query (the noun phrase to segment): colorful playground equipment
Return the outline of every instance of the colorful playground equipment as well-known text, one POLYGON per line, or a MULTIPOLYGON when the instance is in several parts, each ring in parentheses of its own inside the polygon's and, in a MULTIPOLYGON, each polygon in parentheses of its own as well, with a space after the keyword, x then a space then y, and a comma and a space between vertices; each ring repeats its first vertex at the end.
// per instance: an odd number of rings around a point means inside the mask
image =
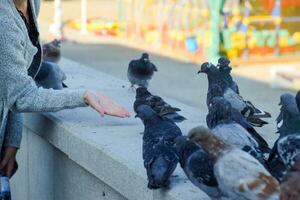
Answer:
MULTIPOLYGON (((295 28, 300 26, 300 0, 195 0, 116 0, 118 3, 118 20, 112 22, 108 22, 103 19, 89 19, 87 22, 87 30, 102 36, 108 36, 130 38, 134 41, 141 42, 158 49, 164 48, 193 55, 206 56, 212 60, 222 54, 228 55, 231 59, 238 58, 250 58, 254 56, 262 56, 269 55, 274 57, 289 54, 300 54, 300 28, 295 28)), ((81 24, 79 20, 69 20, 66 25, 75 29, 81 29, 81 24)))

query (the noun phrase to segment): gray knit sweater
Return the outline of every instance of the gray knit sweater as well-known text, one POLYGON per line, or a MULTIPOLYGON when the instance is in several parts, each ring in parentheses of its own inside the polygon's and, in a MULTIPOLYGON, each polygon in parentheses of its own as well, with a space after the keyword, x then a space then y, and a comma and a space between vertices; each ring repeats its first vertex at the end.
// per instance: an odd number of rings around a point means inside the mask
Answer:
MULTIPOLYGON (((32 78, 27 75, 27 71, 37 50, 32 44, 29 38, 26 27, 22 19, 16 9, 13 0, 0 0, 0 148, 1 150, 3 145, 19 147, 21 138, 19 131, 14 131, 19 129, 20 124, 18 120, 14 119, 14 115, 8 115, 9 111, 13 113, 32 112, 54 112, 60 110, 86 106, 83 97, 85 90, 61 90, 63 91, 49 89, 37 88, 32 78)), ((38 15, 40 0, 30 0, 34 18, 38 15)))

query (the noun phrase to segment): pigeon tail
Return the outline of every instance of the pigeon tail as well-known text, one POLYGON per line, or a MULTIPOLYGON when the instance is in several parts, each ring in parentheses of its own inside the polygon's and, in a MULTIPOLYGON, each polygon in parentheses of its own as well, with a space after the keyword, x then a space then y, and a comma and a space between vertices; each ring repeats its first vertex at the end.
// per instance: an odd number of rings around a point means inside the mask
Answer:
POLYGON ((252 117, 248 117, 247 120, 252 126, 257 127, 263 127, 265 125, 269 124, 269 123, 259 118, 258 118, 251 116, 252 117))

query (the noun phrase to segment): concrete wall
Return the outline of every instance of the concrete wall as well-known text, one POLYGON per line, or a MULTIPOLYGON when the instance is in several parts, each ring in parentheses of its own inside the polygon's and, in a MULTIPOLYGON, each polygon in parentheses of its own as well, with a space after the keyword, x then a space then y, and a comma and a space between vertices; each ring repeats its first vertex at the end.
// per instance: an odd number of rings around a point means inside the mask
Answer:
MULTIPOLYGON (((14 200, 108 200, 121 200, 125 199, 134 200, 205 200, 210 198, 189 182, 180 168, 176 169, 170 188, 153 191, 147 189, 147 179, 142 159, 142 135, 143 127, 141 122, 136 118, 122 119, 107 117, 101 118, 98 114, 89 108, 78 108, 73 110, 66 110, 55 113, 33 114, 26 114, 22 145, 17 157, 19 164, 19 170, 13 178, 11 184, 14 200)), ((131 109, 135 94, 130 91, 127 83, 100 72, 64 59, 61 64, 68 77, 67 85, 76 88, 91 88, 99 90, 112 97, 125 106, 133 113, 131 109)), ((170 99, 166 99, 172 104, 183 109, 182 114, 189 119, 180 125, 184 133, 193 127, 204 122, 205 117, 203 113, 194 108, 182 104, 170 99)))

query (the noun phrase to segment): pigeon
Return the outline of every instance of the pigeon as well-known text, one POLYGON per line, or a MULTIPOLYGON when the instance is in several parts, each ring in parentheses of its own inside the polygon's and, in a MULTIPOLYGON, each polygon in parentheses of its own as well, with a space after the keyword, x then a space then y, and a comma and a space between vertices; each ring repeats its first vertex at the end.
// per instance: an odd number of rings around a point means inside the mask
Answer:
POLYGON ((53 88, 51 89, 58 90, 63 90, 61 89, 68 87, 62 82, 66 80, 66 76, 65 74, 56 63, 51 62, 43 61, 39 71, 35 79, 35 81, 38 87, 42 87, 48 89, 53 88))
POLYGON ((237 93, 229 87, 228 83, 223 79, 222 74, 218 68, 214 65, 210 63, 203 63, 201 66, 201 70, 197 73, 203 73, 207 74, 209 84, 208 88, 207 101, 207 105, 208 107, 211 101, 215 96, 212 89, 213 85, 217 85, 220 87, 220 91, 216 91, 219 93, 221 92, 221 96, 223 96, 229 103, 230 101, 231 106, 240 112, 247 120, 250 124, 256 127, 261 127, 268 123, 260 118, 270 118, 271 114, 267 112, 261 110, 255 107, 250 101, 246 101, 237 93))
POLYGON ((60 51, 61 45, 61 41, 59 40, 54 40, 51 42, 43 45, 43 59, 44 61, 58 63, 60 61, 61 57, 61 49, 60 51))
POLYGON ((238 94, 240 94, 238 85, 237 84, 233 79, 231 75, 232 68, 229 66, 230 62, 230 60, 229 59, 225 57, 220 57, 222 58, 219 58, 217 67, 219 67, 219 70, 221 74, 221 77, 223 77, 223 80, 228 84, 230 88, 238 94))
POLYGON ((150 79, 151 80, 154 73, 154 72, 158 71, 156 66, 152 63, 150 61, 149 56, 147 53, 143 53, 141 58, 137 60, 132 60, 129 64, 127 74, 128 79, 132 85, 131 87, 134 87, 135 85, 140 86, 146 87, 147 88, 149 84, 150 79))
POLYGON ((178 136, 175 141, 175 145, 179 159, 180 165, 187 176, 192 183, 199 188, 204 191, 208 194, 212 196, 217 196, 218 192, 218 184, 214 175, 213 170, 213 164, 208 155, 202 147, 189 140, 186 136, 178 136))
POLYGON ((143 140, 143 151, 144 167, 146 168, 148 179, 148 189, 156 189, 168 186, 170 182, 169 180, 177 165, 178 161, 178 157, 176 151, 175 145, 175 141, 176 137, 181 136, 182 132, 176 124, 170 120, 160 117, 156 112, 152 110, 150 106, 142 105, 137 108, 137 115, 142 121, 145 127, 144 131, 143 140))
POLYGON ((220 97, 215 97, 212 101, 207 118, 206 117, 208 127, 212 130, 213 134, 225 141, 227 143, 235 147, 246 151, 252 155, 257 159, 263 164, 265 163, 264 156, 262 151, 259 147, 259 144, 249 132, 242 126, 234 120, 233 114, 233 110, 229 102, 227 102, 224 98, 220 97))
POLYGON ((284 179, 280 186, 281 187, 280 200, 299 200, 300 194, 300 181, 299 183, 300 177, 300 158, 298 158, 293 165, 287 174, 284 178, 284 179))
MULTIPOLYGON (((237 123, 247 130, 248 132, 258 144, 260 149, 265 153, 270 153, 271 149, 270 149, 268 144, 265 140, 254 128, 244 117, 240 112, 230 106, 231 108, 231 113, 228 114, 227 118, 230 118, 233 122, 237 123)), ((216 125, 216 118, 213 122, 213 119, 219 115, 217 110, 213 107, 220 106, 222 107, 229 103, 222 96, 218 95, 216 95, 216 96, 209 106, 209 110, 211 110, 211 113, 207 115, 207 126, 211 129, 215 127, 216 125), (212 102, 214 102, 214 106, 213 106, 212 102), (213 118, 212 115, 216 115, 213 118)), ((217 85, 213 85, 212 88, 214 92, 214 93, 220 90, 221 89, 217 85)))
POLYGON ((138 87, 136 91, 136 99, 134 103, 134 110, 136 111, 138 106, 143 105, 149 105, 156 113, 162 117, 168 118, 174 122, 178 123, 183 121, 187 119, 181 115, 180 116, 177 112, 181 111, 179 108, 173 107, 164 101, 161 97, 153 95, 148 91, 146 87, 138 87))
POLYGON ((284 138, 291 135, 300 135, 300 113, 297 107, 296 99, 292 94, 286 93, 282 95, 281 94, 279 106, 280 105, 281 105, 281 109, 279 115, 276 120, 277 122, 277 129, 278 129, 277 133, 279 133, 279 137, 276 141, 269 156, 267 163, 269 171, 271 172, 273 176, 277 178, 281 182, 284 176, 284 175, 288 169, 284 162, 279 154, 278 144, 281 143, 280 140, 285 140, 284 138))
POLYGON ((190 140, 197 143, 202 146, 205 151, 209 154, 209 156, 214 163, 214 173, 218 183, 220 191, 231 200, 278 200, 280 190, 278 181, 274 178, 269 173, 260 162, 247 153, 225 142, 221 139, 213 134, 210 130, 204 127, 196 127, 189 132, 188 136, 190 140))

